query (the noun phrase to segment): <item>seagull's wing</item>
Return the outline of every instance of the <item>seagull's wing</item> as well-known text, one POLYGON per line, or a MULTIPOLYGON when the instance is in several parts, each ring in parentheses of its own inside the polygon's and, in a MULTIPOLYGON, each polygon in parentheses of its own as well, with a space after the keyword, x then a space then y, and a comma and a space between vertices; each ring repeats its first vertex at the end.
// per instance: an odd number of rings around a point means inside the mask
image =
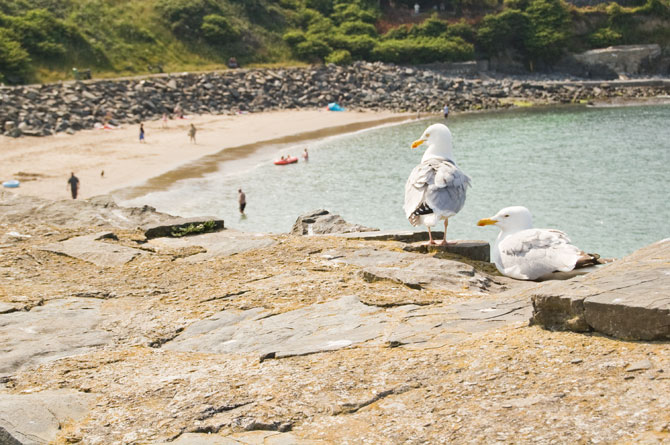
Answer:
POLYGON ((405 200, 403 208, 407 217, 413 225, 417 225, 419 221, 418 215, 414 213, 425 204, 425 193, 428 185, 434 182, 435 170, 432 165, 426 162, 422 162, 413 169, 405 185, 405 200))
POLYGON ((436 163, 434 180, 432 184, 428 184, 426 191, 425 198, 426 203, 435 213, 446 217, 450 217, 457 213, 463 208, 466 197, 466 190, 470 183, 470 178, 451 162, 447 161, 440 161, 436 163))
POLYGON ((500 260, 504 274, 516 278, 533 280, 550 273, 558 271, 566 272, 573 269, 581 253, 577 247, 571 244, 566 234, 558 230, 538 229, 529 229, 518 232, 503 239, 498 245, 500 260))
POLYGON ((459 212, 463 207, 466 196, 466 190, 470 183, 470 178, 451 162, 446 160, 433 158, 425 161, 415 167, 409 177, 405 187, 405 201, 404 208, 406 216, 413 225, 417 225, 421 214, 435 213, 441 216, 449 217, 459 212))

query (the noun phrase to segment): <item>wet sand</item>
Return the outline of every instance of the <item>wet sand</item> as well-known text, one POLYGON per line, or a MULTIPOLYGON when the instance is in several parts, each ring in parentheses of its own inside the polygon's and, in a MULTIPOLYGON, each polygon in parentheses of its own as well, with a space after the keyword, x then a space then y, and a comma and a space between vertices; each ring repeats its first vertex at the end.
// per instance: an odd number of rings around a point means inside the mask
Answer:
POLYGON ((60 134, 41 138, 25 137, 17 139, 0 136, 0 181, 15 179, 22 181, 19 188, 4 190, 19 194, 28 194, 50 199, 71 199, 67 181, 71 171, 80 179, 79 199, 110 193, 123 198, 136 197, 153 190, 164 189, 179 179, 199 176, 215 170, 220 162, 251 158, 265 148, 301 142, 413 118, 416 114, 401 114, 389 112, 331 112, 319 110, 284 111, 226 116, 201 115, 182 120, 169 120, 166 129, 160 120, 144 122, 146 143, 139 143, 139 125, 125 125, 115 130, 85 130, 72 135, 60 134), (190 143, 187 131, 192 122, 197 128, 196 143, 190 143))

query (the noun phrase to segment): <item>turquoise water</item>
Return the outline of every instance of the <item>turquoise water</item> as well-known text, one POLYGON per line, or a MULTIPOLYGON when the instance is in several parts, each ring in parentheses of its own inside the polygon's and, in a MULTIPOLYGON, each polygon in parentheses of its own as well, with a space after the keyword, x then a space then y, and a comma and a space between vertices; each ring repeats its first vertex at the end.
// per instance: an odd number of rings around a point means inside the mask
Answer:
MULTIPOLYGON (((535 226, 561 229, 582 249, 610 257, 620 257, 653 242, 670 236, 669 180, 670 146, 670 106, 593 108, 578 107, 522 110, 453 116, 447 121, 454 137, 454 152, 458 165, 474 180, 463 211, 450 220, 448 236, 452 239, 483 239, 493 243, 498 229, 476 227, 477 220, 495 214, 501 207, 524 204, 534 214, 535 226)), ((408 147, 431 123, 444 121, 436 118, 388 126, 277 150, 275 157, 286 154, 298 155, 306 145, 311 153, 310 162, 276 167, 270 158, 260 159, 255 166, 233 172, 215 173, 202 178, 179 181, 169 190, 151 193, 124 204, 149 204, 161 211, 184 216, 213 215, 224 219, 227 227, 253 232, 288 232, 298 215, 317 208, 324 208, 341 215, 348 221, 382 229, 411 229, 402 209, 405 180, 412 168, 420 161, 423 149, 412 150, 408 147), (241 218, 237 210, 237 190, 240 186, 247 194, 247 218, 241 218)))

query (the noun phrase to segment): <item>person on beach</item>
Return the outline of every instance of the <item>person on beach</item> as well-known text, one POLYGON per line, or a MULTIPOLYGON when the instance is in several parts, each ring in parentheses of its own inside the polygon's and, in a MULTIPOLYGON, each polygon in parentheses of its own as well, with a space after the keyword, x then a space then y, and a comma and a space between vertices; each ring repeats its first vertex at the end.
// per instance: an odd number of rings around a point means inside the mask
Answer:
POLYGON ((448 105, 445 105, 443 110, 444 118, 447 119, 449 114, 449 109, 448 105))
POLYGON ((146 142, 145 141, 145 133, 143 123, 140 123, 140 127, 139 138, 140 143, 146 142))
POLYGON ((167 113, 163 113, 162 118, 162 124, 163 128, 167 128, 168 126, 168 118, 167 113))
POLYGON ((174 113, 177 118, 182 119, 183 117, 183 112, 179 104, 177 104, 174 109, 174 113))
POLYGON ((190 142, 194 143, 195 145, 196 141, 195 137, 196 135, 196 129, 193 123, 191 123, 188 132, 190 142))
POLYGON ((305 148, 302 156, 303 156, 304 161, 307 162, 309 160, 309 156, 307 148, 305 148))
POLYGON ((239 210, 242 215, 244 215, 244 211, 246 206, 246 196, 242 189, 238 189, 238 196, 239 210))
POLYGON ((80 183, 79 179, 75 176, 74 172, 71 172, 71 176, 68 180, 67 183, 70 188, 72 199, 76 199, 78 194, 79 188, 79 183, 80 183))

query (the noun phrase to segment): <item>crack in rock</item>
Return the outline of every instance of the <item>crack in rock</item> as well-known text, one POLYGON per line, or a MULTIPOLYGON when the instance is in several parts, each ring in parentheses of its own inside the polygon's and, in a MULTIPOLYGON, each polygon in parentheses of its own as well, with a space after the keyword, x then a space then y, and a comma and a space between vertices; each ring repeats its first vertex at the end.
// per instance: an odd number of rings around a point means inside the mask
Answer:
POLYGON ((212 417, 217 414, 224 412, 233 410, 253 403, 253 401, 246 401, 240 403, 228 405, 224 405, 217 408, 215 408, 212 406, 207 407, 196 419, 202 421, 212 417))
POLYGON ((361 402, 339 404, 341 405, 334 409, 332 414, 335 416, 345 414, 351 414, 355 413, 361 409, 374 403, 391 395, 400 395, 414 388, 408 386, 400 386, 400 387, 389 389, 378 393, 369 399, 361 402))

